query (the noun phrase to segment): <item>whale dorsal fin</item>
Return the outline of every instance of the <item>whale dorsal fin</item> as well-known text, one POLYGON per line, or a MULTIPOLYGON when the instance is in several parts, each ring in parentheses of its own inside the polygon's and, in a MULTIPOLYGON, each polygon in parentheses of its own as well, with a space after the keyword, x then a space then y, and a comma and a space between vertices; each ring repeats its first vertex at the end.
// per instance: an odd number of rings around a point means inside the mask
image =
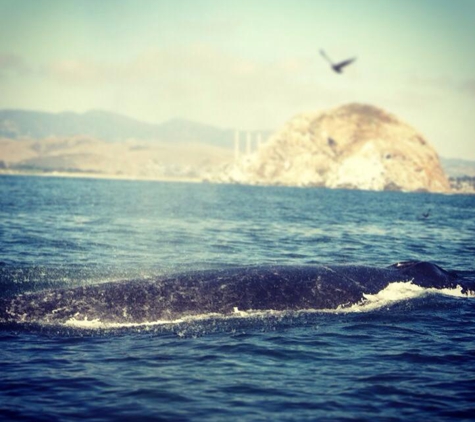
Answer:
POLYGON ((424 261, 402 261, 389 266, 388 268, 393 268, 401 271, 405 273, 409 273, 411 271, 416 271, 420 273, 423 273, 428 276, 432 274, 433 275, 444 275, 451 278, 458 278, 457 272, 444 270, 444 269, 433 263, 424 261))
POLYGON ((387 268, 389 268, 403 269, 411 267, 421 262, 422 261, 402 261, 391 265, 387 268))

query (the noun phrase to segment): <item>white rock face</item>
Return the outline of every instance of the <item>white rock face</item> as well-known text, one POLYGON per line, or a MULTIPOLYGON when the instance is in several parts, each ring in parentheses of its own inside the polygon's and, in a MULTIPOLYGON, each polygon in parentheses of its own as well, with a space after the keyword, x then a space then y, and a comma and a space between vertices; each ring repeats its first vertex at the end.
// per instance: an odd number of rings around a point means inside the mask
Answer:
POLYGON ((331 188, 346 188, 372 190, 393 190, 447 192, 451 189, 440 164, 436 151, 418 132, 392 115, 376 107, 359 104, 350 104, 325 112, 300 114, 292 119, 255 152, 242 158, 228 167, 219 177, 220 181, 250 184, 300 186, 323 186, 331 188))
POLYGON ((340 186, 350 186, 354 185, 360 189, 371 190, 383 190, 385 186, 385 169, 383 164, 380 159, 380 154, 373 142, 368 142, 352 155, 345 158, 341 161, 339 166, 335 166, 335 170, 330 173, 326 182, 326 186, 336 188, 340 186))

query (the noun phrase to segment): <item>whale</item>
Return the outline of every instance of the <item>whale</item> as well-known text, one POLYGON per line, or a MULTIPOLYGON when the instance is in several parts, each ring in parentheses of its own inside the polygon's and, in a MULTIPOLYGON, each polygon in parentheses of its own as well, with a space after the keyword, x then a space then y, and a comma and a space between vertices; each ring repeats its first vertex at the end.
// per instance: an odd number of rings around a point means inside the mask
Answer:
POLYGON ((463 294, 472 294, 475 290, 474 281, 466 280, 454 272, 445 270, 433 263, 420 261, 398 262, 383 268, 360 265, 274 265, 224 268, 216 270, 191 271, 152 279, 113 281, 66 288, 47 289, 0 299, 0 323, 33 323, 62 324, 72 320, 99 321, 105 323, 134 323, 138 324, 156 321, 175 321, 183 318, 206 314, 230 315, 238 311, 262 311, 267 310, 284 311, 342 309, 359 303, 369 294, 376 294, 394 282, 409 282, 422 287, 439 289, 460 288, 463 294))

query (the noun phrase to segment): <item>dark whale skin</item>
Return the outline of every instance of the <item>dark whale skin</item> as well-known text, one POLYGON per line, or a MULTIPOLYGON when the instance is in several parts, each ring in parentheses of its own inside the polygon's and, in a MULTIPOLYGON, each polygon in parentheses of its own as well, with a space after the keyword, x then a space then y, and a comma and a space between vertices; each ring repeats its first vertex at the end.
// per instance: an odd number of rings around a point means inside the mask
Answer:
POLYGON ((334 309, 350 306, 361 301, 365 294, 376 294, 393 282, 409 281, 420 286, 440 289, 461 286, 463 292, 475 291, 474 283, 459 278, 455 273, 446 271, 434 264, 427 262, 401 262, 386 268, 375 268, 367 266, 261 266, 190 272, 154 280, 131 280, 22 294, 15 297, 0 299, 0 322, 55 323, 64 323, 73 318, 77 320, 99 320, 104 323, 141 323, 157 321, 171 321, 188 316, 213 313, 227 315, 236 311, 261 310, 275 310, 334 309))

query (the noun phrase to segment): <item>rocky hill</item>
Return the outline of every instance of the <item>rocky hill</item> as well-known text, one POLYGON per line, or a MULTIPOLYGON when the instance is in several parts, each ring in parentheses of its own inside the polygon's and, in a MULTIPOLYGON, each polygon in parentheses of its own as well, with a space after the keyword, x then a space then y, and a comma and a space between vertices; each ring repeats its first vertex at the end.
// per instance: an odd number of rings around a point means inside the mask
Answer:
POLYGON ((329 111, 300 114, 293 118, 254 153, 242 157, 224 170, 218 179, 225 182, 266 185, 311 186, 373 190, 391 190, 449 192, 450 186, 435 150, 422 135, 390 113, 370 105, 358 104, 349 104, 329 111))

